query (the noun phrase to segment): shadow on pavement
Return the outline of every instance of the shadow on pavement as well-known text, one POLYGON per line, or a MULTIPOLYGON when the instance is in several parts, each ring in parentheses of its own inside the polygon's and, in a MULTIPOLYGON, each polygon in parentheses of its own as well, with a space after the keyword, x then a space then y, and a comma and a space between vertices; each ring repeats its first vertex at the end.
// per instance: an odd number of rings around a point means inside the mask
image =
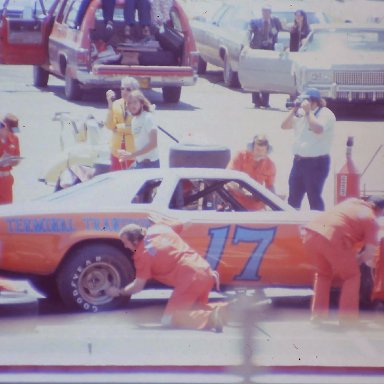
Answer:
MULTIPOLYGON (((72 103, 83 106, 97 106, 106 108, 107 106, 105 95, 107 89, 102 89, 84 90, 82 99, 77 101, 71 101, 67 100, 64 94, 64 86, 52 85, 54 86, 49 86, 44 90, 40 90, 43 92, 52 93, 59 98, 72 103)), ((162 92, 156 90, 150 89, 148 90, 143 90, 143 92, 147 98, 151 101, 151 103, 155 104, 157 109, 162 110, 168 110, 191 111, 198 109, 190 104, 186 103, 182 101, 183 97, 183 89, 181 95, 181 100, 177 103, 165 103, 162 98, 162 92)), ((120 97, 120 90, 115 90, 117 97, 120 97)))

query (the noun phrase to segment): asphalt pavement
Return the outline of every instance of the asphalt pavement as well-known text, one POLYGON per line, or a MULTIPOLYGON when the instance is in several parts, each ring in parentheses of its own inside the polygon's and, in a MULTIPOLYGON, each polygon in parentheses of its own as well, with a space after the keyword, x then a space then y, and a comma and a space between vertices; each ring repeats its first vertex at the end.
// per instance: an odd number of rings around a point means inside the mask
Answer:
POLYGON ((134 315, 127 310, 92 314, 62 314, 57 318, 53 315, 27 317, 0 319, 0 383, 100 383, 309 383, 384 383, 384 357, 383 353, 384 333, 383 312, 362 312, 360 322, 351 326, 343 326, 338 323, 336 310, 332 312, 329 320, 320 325, 311 324, 308 308, 279 307, 263 300, 260 306, 252 295, 231 307, 228 325, 224 327, 224 332, 164 329, 159 321, 166 300, 160 300, 155 304, 140 300, 133 304, 136 308, 134 315))

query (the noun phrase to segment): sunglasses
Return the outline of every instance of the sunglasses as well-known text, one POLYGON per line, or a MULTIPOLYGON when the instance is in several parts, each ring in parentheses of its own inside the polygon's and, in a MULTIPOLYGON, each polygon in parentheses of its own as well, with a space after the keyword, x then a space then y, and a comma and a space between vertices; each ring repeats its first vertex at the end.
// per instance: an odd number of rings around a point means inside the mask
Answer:
POLYGON ((130 92, 134 89, 127 87, 121 87, 120 90, 122 91, 126 90, 126 91, 130 92))

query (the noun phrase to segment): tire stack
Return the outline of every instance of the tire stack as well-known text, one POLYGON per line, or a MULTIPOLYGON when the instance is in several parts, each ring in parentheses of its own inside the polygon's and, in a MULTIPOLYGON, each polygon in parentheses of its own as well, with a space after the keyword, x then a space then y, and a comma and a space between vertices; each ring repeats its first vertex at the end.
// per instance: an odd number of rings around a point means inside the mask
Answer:
POLYGON ((169 153, 169 167, 207 168, 226 168, 231 156, 230 149, 223 146, 205 145, 183 144, 178 144, 171 147, 169 153))

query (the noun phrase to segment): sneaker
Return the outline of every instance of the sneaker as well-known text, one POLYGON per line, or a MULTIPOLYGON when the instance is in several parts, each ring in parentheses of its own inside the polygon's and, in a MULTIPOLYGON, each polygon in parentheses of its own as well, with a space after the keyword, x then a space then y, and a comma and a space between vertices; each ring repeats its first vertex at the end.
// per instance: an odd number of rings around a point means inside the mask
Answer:
POLYGON ((106 25, 106 30, 108 33, 112 33, 114 28, 113 26, 113 22, 112 21, 108 21, 106 25))
POLYGON ((224 323, 221 312, 221 308, 220 307, 216 307, 213 311, 211 317, 212 325, 212 329, 217 333, 222 333, 223 331, 223 325, 224 323))

